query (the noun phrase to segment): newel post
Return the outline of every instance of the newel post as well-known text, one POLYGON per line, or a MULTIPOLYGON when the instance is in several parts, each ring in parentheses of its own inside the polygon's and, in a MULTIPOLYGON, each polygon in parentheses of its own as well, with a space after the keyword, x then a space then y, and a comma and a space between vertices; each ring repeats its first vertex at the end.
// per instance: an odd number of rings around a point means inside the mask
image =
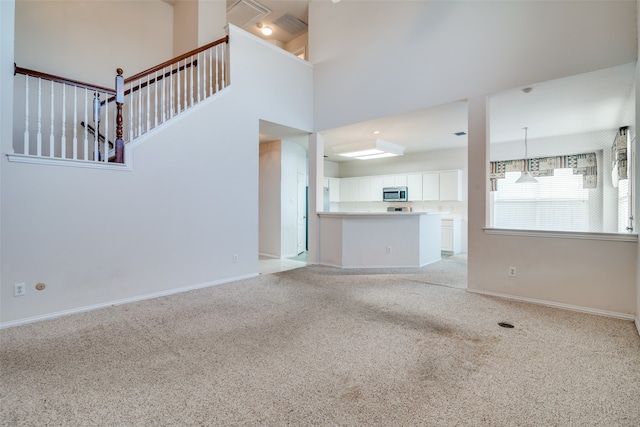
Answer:
POLYGON ((122 112, 124 101, 124 83, 123 70, 119 67, 117 70, 117 75, 115 78, 116 102, 116 131, 115 160, 116 163, 124 163, 124 151, 123 130, 123 121, 122 112))

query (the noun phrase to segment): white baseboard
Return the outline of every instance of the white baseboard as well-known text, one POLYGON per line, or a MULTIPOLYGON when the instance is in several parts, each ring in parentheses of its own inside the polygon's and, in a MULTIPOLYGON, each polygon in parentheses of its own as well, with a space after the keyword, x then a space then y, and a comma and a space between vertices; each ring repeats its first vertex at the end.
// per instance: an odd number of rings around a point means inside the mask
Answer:
POLYGON ((108 307, 126 304, 180 293, 209 287, 256 277, 259 275, 257 273, 246 275, 193 285, 148 294, 97 304, 35 316, 8 322, 0 323, 0 329, 8 328, 55 318, 63 316, 81 313, 108 307))
POLYGON ((484 295, 493 296, 518 301, 558 308, 579 312, 598 315, 625 320, 635 321, 636 325, 637 326, 640 334, 640 329, 638 319, 633 315, 586 307, 548 301, 515 296, 511 295, 485 291, 472 289, 467 289, 468 292, 484 295))
POLYGON ((635 319, 635 325, 638 333, 640 336, 640 313, 638 313, 635 319))

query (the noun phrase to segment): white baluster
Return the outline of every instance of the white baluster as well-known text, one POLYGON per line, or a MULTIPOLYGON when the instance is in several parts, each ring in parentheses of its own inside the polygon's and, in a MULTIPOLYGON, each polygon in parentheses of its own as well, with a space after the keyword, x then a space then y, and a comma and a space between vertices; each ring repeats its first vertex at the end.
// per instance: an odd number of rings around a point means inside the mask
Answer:
POLYGON ((129 141, 133 140, 133 120, 134 98, 135 100, 133 89, 133 82, 130 83, 129 104, 129 141))
POLYGON ((146 130, 147 132, 151 129, 150 114, 151 110, 150 105, 150 82, 149 75, 147 75, 147 79, 146 108, 146 130))
POLYGON ((137 136, 138 137, 142 135, 142 86, 141 88, 142 81, 138 79, 138 105, 137 112, 138 110, 137 119, 137 127, 138 131, 137 136))
POLYGON ((159 83, 158 78, 158 74, 156 70, 154 77, 154 82, 155 80, 154 87, 155 92, 154 99, 154 127, 158 127, 158 87, 159 83))
POLYGON ((162 73, 163 71, 162 82, 161 95, 162 99, 161 108, 161 115, 162 113, 161 120, 163 124, 166 120, 166 110, 167 106, 166 101, 166 88, 167 80, 165 77, 165 71, 163 68, 162 73))
POLYGON ((84 93, 85 93, 84 106, 84 124, 85 124, 83 132, 83 158, 85 161, 88 160, 88 90, 89 89, 85 88, 84 93))
POLYGON ((50 130, 49 153, 49 157, 54 157, 55 146, 54 129, 54 81, 52 80, 50 81, 51 85, 50 110, 50 130))
POLYGON ((185 58, 184 63, 184 73, 183 77, 184 85, 184 107, 185 111, 187 109, 189 105, 188 100, 188 76, 187 61, 185 58))
POLYGON ((173 118, 174 114, 174 93, 173 76, 173 72, 172 65, 170 65, 170 114, 170 118, 173 118))
POLYGON ((213 93, 213 68, 212 70, 213 64, 213 49, 215 48, 210 48, 209 51, 209 92, 208 96, 211 96, 213 93))
POLYGON ((66 158, 66 85, 64 82, 62 85, 62 116, 61 131, 60 150, 61 150, 60 154, 60 158, 66 158))
POLYGON ((222 88, 226 88, 226 48, 227 44, 226 43, 222 43, 222 88))
POLYGON ((176 71, 177 92, 176 95, 176 114, 179 114, 181 110, 181 82, 180 80, 181 76, 180 69, 180 65, 178 61, 176 71))
POLYGON ((29 76, 25 74, 25 114, 24 133, 23 150, 23 154, 28 155, 30 154, 29 145, 29 76))
POLYGON ((109 95, 105 92, 105 105, 104 103, 105 108, 104 131, 104 157, 103 161, 106 163, 109 162, 109 122, 109 95))
POLYGON ((215 48, 215 56, 216 60, 215 63, 216 71, 215 75, 216 79, 216 94, 219 90, 219 47, 217 47, 221 45, 217 45, 213 48, 215 48))
POLYGON ((77 86, 74 86, 74 97, 73 104, 74 108, 73 119, 73 159, 76 160, 78 156, 78 150, 77 127, 77 90, 77 86))
POLYGON ((93 111, 94 133, 93 149, 94 155, 93 160, 96 162, 100 161, 99 148, 99 134, 100 112, 100 105, 99 94, 96 92, 94 92, 93 105, 93 111))
POLYGON ((190 59, 191 63, 190 70, 190 77, 189 81, 190 87, 190 106, 192 107, 194 103, 194 72, 195 64, 194 66, 193 56, 191 56, 190 59))
MULTIPOLYGON (((207 71, 207 62, 206 57, 204 52, 202 52, 202 66, 200 63, 200 54, 198 54, 198 101, 199 103, 201 98, 202 92, 202 88, 200 85, 200 74, 208 72, 207 71), (199 71, 202 70, 202 73, 199 71)), ((205 77, 203 75, 203 78, 207 78, 205 77)), ((206 84, 206 79, 205 82, 206 84)))
POLYGON ((42 135, 41 131, 42 125, 42 95, 41 78, 38 78, 38 105, 37 128, 37 144, 36 153, 39 158, 42 154, 42 135))

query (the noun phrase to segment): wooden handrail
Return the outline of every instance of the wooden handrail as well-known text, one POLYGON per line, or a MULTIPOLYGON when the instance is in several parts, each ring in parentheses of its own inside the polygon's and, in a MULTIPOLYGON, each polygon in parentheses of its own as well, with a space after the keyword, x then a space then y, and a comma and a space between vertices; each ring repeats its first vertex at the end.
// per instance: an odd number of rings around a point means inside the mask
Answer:
MULTIPOLYGON (((192 66, 196 67, 199 64, 197 59, 192 62, 167 72, 163 75, 161 75, 156 78, 152 79, 147 82, 146 81, 138 85, 124 91, 124 95, 126 96, 143 88, 155 83, 176 73, 192 66)), ((103 105, 107 102, 112 103, 115 99, 115 95, 105 100, 102 100, 101 103, 103 105)))
POLYGON ((129 83, 132 81, 137 80, 148 75, 156 72, 172 64, 180 61, 210 48, 222 43, 228 43, 229 39, 228 35, 223 38, 193 50, 160 64, 149 69, 132 76, 125 79, 125 84, 129 83))
POLYGON ((21 74, 44 79, 64 84, 68 84, 70 85, 88 89, 93 91, 97 91, 102 93, 106 93, 111 95, 115 95, 115 90, 91 84, 57 76, 37 71, 19 67, 14 63, 14 75, 21 74))

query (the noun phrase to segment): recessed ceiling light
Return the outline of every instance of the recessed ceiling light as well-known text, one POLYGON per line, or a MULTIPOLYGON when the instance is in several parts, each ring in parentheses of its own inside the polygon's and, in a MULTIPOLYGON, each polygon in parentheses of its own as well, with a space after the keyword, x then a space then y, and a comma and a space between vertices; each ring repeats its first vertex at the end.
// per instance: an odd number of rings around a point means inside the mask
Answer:
POLYGON ((373 134, 377 135, 381 132, 379 130, 375 130, 374 132, 373 130, 373 134))
POLYGON ((262 27, 261 31, 263 35, 267 36, 271 35, 273 31, 272 30, 270 27, 265 26, 263 27, 262 27))

